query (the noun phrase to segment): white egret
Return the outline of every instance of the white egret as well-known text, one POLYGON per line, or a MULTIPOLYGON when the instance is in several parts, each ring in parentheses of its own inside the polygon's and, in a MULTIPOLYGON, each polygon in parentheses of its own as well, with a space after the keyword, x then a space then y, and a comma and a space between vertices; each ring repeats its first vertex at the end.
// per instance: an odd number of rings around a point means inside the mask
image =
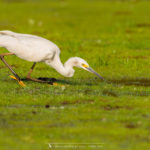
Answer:
POLYGON ((32 62, 34 62, 27 76, 27 79, 34 81, 41 82, 46 82, 38 79, 35 79, 30 76, 37 62, 44 62, 48 65, 52 67, 58 72, 62 75, 66 77, 71 77, 74 75, 74 71, 73 67, 78 67, 93 73, 103 80, 103 78, 91 68, 90 68, 88 63, 84 60, 81 58, 77 57, 73 57, 67 60, 64 65, 62 63, 59 56, 60 52, 60 49, 55 44, 48 40, 44 38, 38 36, 27 34, 23 34, 17 33, 10 31, 0 31, 0 47, 3 47, 7 49, 10 53, 8 53, 0 54, 1 59, 14 75, 15 76, 10 76, 15 79, 19 82, 20 85, 24 86, 24 84, 21 80, 20 78, 6 61, 5 62, 4 56, 13 55, 15 55, 22 59, 32 62))

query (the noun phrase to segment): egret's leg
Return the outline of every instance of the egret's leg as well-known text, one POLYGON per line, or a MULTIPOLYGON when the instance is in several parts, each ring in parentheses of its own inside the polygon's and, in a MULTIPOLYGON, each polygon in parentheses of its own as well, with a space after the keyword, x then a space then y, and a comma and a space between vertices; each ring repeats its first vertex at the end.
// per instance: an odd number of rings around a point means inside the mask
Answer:
POLYGON ((32 74, 34 67, 35 69, 36 62, 34 62, 29 72, 28 71, 27 79, 33 81, 43 83, 47 83, 54 84, 52 82, 48 81, 44 81, 37 79, 31 77, 31 72, 32 74))
POLYGON ((21 86, 25 86, 23 82, 22 82, 20 78, 16 73, 11 67, 11 65, 10 67, 6 61, 5 62, 4 56, 13 55, 15 54, 11 53, 3 53, 5 54, 0 54, 0 58, 3 62, 9 69, 14 75, 16 77, 12 77, 12 78, 17 80, 21 86))
POLYGON ((28 73, 27 78, 30 79, 31 77, 31 73, 32 73, 34 68, 36 64, 36 62, 34 62, 29 72, 28 73))

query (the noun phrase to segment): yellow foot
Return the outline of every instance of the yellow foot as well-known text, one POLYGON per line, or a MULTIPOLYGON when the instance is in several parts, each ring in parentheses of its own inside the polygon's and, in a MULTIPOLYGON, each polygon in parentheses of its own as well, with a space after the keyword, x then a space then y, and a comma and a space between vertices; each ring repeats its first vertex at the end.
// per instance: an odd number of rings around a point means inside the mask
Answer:
POLYGON ((18 81, 19 84, 23 87, 27 86, 22 82, 24 81, 18 81))
POLYGON ((58 83, 55 82, 51 85, 58 86, 58 83))
POLYGON ((18 81, 19 80, 15 77, 11 75, 8 76, 13 79, 18 81))
POLYGON ((21 81, 20 81, 15 77, 11 75, 10 76, 11 78, 18 81, 19 84, 23 87, 27 86, 21 81))
POLYGON ((65 85, 63 85, 59 84, 55 82, 51 85, 60 87, 64 89, 65 87, 65 85))

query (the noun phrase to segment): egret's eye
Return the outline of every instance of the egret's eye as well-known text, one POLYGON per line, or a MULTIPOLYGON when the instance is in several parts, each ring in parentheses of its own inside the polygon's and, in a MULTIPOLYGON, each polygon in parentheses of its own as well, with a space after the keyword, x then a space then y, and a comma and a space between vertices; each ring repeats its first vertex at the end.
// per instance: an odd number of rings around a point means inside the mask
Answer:
POLYGON ((88 65, 84 64, 81 65, 86 68, 88 67, 88 65))

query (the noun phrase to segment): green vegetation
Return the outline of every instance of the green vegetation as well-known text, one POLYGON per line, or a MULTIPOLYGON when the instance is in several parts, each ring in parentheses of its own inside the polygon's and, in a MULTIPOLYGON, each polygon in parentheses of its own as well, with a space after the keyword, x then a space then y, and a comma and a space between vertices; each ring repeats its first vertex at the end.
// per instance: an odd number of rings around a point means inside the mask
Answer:
MULTIPOLYGON (((53 69, 43 63, 39 63, 36 67, 32 75, 34 77, 53 77, 60 79, 59 86, 52 86, 48 84, 42 84, 29 81, 25 81, 26 88, 22 88, 13 80, 9 78, 10 72, 1 61, 0 64, 0 149, 5 150, 36 150, 45 150, 50 149, 47 143, 102 143, 102 147, 95 149, 114 150, 135 150, 149 150, 150 146, 150 76, 150 6, 150 1, 109 1, 87 0, 45 0, 33 1, 17 0, 13 1, 9 0, 0 0, 0 30, 12 30, 16 32, 35 34, 46 38, 57 44, 61 49, 61 58, 64 63, 69 57, 78 56, 83 58, 110 83, 102 82, 93 75, 83 70, 76 68, 76 72, 74 78, 65 78, 60 75, 53 69)), ((22 78, 25 78, 32 63, 20 59, 15 56, 7 56, 7 61, 22 78)), ((1 53, 8 51, 3 48, 1 48, 1 53)))

